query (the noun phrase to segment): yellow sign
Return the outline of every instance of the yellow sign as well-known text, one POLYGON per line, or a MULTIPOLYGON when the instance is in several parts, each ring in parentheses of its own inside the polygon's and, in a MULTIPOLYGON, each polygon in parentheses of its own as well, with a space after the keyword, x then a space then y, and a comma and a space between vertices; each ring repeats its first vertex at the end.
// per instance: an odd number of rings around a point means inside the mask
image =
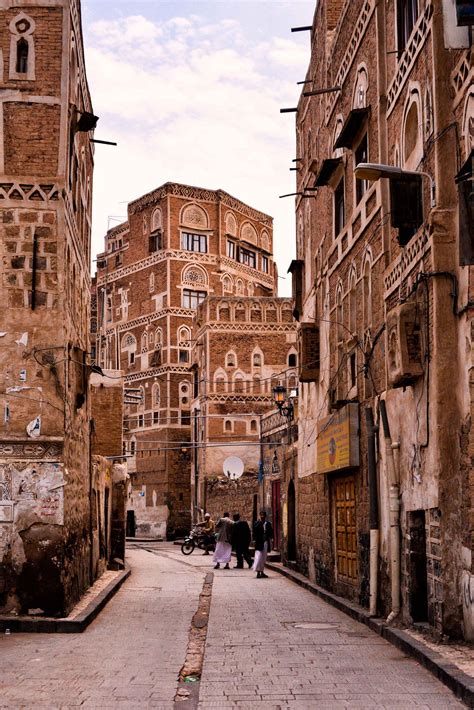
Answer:
POLYGON ((317 473, 324 473, 359 466, 359 419, 358 404, 349 404, 319 422, 317 438, 317 473))

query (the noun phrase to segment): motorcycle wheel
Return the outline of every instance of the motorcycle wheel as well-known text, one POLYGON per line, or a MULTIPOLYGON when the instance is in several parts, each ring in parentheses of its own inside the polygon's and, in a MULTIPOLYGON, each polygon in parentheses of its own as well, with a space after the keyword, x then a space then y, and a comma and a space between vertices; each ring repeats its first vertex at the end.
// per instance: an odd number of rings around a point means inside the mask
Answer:
POLYGON ((190 540, 186 540, 182 543, 181 548, 181 552, 185 555, 189 555, 194 551, 195 547, 195 545, 194 541, 190 540))

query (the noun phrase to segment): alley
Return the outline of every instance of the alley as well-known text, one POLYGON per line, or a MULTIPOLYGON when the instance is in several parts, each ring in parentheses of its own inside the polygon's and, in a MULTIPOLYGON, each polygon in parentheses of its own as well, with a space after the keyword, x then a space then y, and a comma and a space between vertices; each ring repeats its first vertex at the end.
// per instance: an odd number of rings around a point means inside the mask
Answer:
MULTIPOLYGON (((198 708, 320 708, 462 708, 462 704, 424 669, 366 628, 281 576, 271 572, 268 580, 256 580, 251 570, 218 570, 213 578, 211 610, 198 708)), ((159 708, 190 707, 190 702, 175 703, 177 678, 186 656, 189 628, 207 572, 212 571, 211 559, 198 552, 185 558, 177 546, 163 543, 132 547, 127 555, 133 570, 132 576, 91 626, 81 635, 12 634, 0 636, 0 708, 67 708, 71 707, 108 708, 159 708)))

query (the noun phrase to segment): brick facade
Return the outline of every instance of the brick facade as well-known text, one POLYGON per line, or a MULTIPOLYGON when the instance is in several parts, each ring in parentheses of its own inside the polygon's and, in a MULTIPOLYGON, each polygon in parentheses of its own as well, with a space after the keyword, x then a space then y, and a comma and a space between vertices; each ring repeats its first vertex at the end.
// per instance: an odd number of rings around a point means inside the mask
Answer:
POLYGON ((190 523, 191 508, 190 485, 190 424, 192 391, 191 350, 194 342, 193 319, 198 304, 204 297, 223 296, 270 297, 274 295, 276 270, 272 258, 272 219, 222 191, 214 191, 171 183, 167 183, 128 205, 128 221, 109 231, 106 237, 104 253, 98 256, 97 290, 97 334, 96 359, 101 366, 124 370, 127 406, 124 419, 125 452, 128 456, 132 483, 129 506, 135 517, 137 535, 162 536, 186 531, 190 523))
POLYGON ((369 0, 318 3, 314 20, 312 53, 304 90, 338 86, 341 90, 299 99, 296 125, 298 165, 296 202, 298 274, 295 293, 300 322, 319 327, 319 369, 312 381, 301 384, 299 402, 298 563, 302 570, 328 589, 369 605, 369 492, 366 411, 369 407, 379 425, 377 469, 380 531, 378 613, 387 614, 392 610, 391 581, 396 573, 401 579, 401 618, 406 622, 424 620, 438 632, 472 636, 472 604, 463 610, 464 590, 472 585, 471 459, 468 453, 471 428, 469 369, 463 343, 472 342, 468 324, 473 292, 468 268, 458 266, 460 246, 467 240, 466 221, 458 222, 459 202, 455 177, 472 150, 472 65, 468 28, 457 28, 453 3, 417 2, 413 27, 400 12, 401 3, 369 0), (423 211, 421 222, 411 233, 401 233, 395 225, 405 198, 390 198, 388 180, 358 181, 353 172, 358 163, 382 163, 428 174, 436 180, 434 196, 429 176, 422 179, 423 211), (379 416, 380 397, 386 401, 400 495, 401 562, 399 572, 390 567, 390 461, 379 416), (326 441, 335 417, 347 411, 348 401, 359 404, 358 466, 350 468, 338 463, 337 444, 326 441), (409 321, 415 340, 415 374, 404 367, 401 324, 409 321), (322 461, 334 445, 332 465, 321 470, 322 461), (415 596, 424 600, 420 608, 415 596))
POLYGON ((297 358, 296 325, 292 317, 293 304, 291 299, 259 297, 211 296, 198 308, 195 319, 193 363, 194 373, 192 413, 192 461, 191 484, 194 512, 198 517, 212 505, 214 510, 219 496, 219 508, 231 511, 238 501, 247 515, 255 513, 255 497, 259 495, 257 478, 261 460, 260 437, 262 416, 275 408, 272 388, 282 383, 289 391, 297 388, 297 358), (242 479, 227 482, 223 467, 226 459, 233 456, 241 459, 244 467, 242 479))
POLYGON ((1 408, 0 463, 0 609, 18 611, 39 608, 50 614, 65 614, 93 579, 90 520, 89 431, 90 408, 85 364, 89 347, 90 234, 93 152, 89 132, 78 129, 78 119, 92 112, 84 65, 79 1, 7 3, 0 12, 0 198, 0 247, 2 254, 0 296, 1 323, 0 364, 0 404, 1 408))

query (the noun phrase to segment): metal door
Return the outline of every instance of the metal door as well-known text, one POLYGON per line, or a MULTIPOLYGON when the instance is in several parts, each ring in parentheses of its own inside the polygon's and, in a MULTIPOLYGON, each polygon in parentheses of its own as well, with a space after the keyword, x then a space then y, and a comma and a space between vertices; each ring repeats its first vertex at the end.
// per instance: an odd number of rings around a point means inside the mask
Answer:
POLYGON ((357 550, 356 527, 355 486, 355 480, 353 476, 350 476, 334 480, 335 492, 335 512, 337 577, 342 581, 353 583, 357 582, 357 550))

